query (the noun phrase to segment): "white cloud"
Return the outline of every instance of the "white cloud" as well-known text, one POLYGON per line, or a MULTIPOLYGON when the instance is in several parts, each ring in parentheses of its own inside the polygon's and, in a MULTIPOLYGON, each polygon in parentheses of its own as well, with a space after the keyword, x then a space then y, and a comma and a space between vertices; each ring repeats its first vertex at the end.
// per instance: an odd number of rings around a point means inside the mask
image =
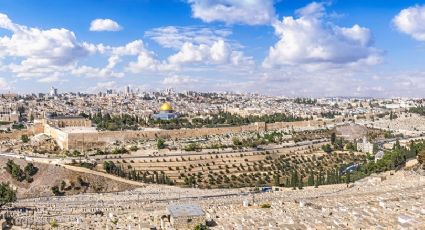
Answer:
POLYGON ((25 26, 13 23, 6 14, 0 14, 0 27, 10 31, 12 35, 5 35, 0 38, 0 58, 10 57, 13 61, 8 67, 11 71, 19 75, 31 76, 31 74, 37 75, 41 73, 50 72, 54 72, 58 69, 63 69, 76 63, 78 59, 85 57, 95 51, 93 48, 101 48, 96 46, 85 43, 78 43, 73 32, 63 28, 59 29, 55 28, 46 30, 42 30, 38 28, 29 28, 25 26), (92 47, 92 50, 87 48, 92 47))
POLYGON ((128 63, 126 67, 126 71, 129 71, 133 73, 140 73, 144 71, 155 71, 166 70, 171 67, 163 63, 157 59, 155 53, 147 49, 146 48, 142 40, 136 40, 129 43, 124 46, 114 47, 112 49, 111 56, 108 61, 109 61, 108 67, 114 67, 117 63, 121 61, 121 57, 126 56, 136 56, 137 59, 128 63))
POLYGON ((116 22, 110 19, 96 19, 92 21, 90 27, 90 31, 97 31, 95 32, 102 31, 118 31, 122 30, 122 27, 116 22))
POLYGON ((52 75, 54 76, 44 77, 43 77, 37 80, 39 82, 44 83, 48 83, 59 82, 64 81, 66 80, 61 80, 58 75, 52 75))
POLYGON ((146 70, 153 71, 159 70, 160 68, 160 61, 155 58, 154 59, 154 54, 150 52, 142 52, 138 54, 137 59, 138 60, 129 63, 127 69, 132 72, 135 73, 139 73, 146 70))
POLYGON ((108 66, 104 68, 97 68, 89 66, 83 65, 73 69, 71 72, 72 74, 77 76, 96 77, 115 77, 119 78, 124 77, 124 73, 118 72, 113 71, 111 67, 110 69, 109 66, 108 66))
POLYGON ((178 68, 182 65, 187 65, 195 63, 205 65, 230 65, 253 64, 252 58, 244 56, 243 52, 237 49, 243 48, 238 42, 232 41, 227 38, 232 32, 228 29, 218 29, 198 27, 179 27, 170 26, 164 27, 156 28, 145 33, 145 35, 149 37, 164 47, 178 50, 178 52, 168 57, 167 61, 169 65, 178 68))
POLYGON ((373 41, 371 33, 369 29, 356 25, 349 27, 340 27, 325 20, 325 13, 323 4, 313 2, 307 6, 297 11, 300 17, 284 17, 282 21, 277 21, 273 23, 276 35, 281 39, 273 46, 269 48, 269 53, 263 63, 264 67, 270 67, 284 65, 297 65, 301 64, 312 65, 335 66, 342 65, 354 65, 358 64, 365 65, 373 65, 379 63, 381 59, 380 51, 372 46, 373 41))
POLYGON ((185 84, 196 83, 200 80, 185 76, 172 75, 174 76, 167 77, 163 79, 162 84, 167 85, 180 85, 185 84))
POLYGON ((274 1, 272 0, 188 0, 188 2, 191 6, 192 10, 192 15, 194 18, 198 18, 206 22, 220 21, 229 24, 244 24, 253 25, 268 24, 275 18, 274 1))
POLYGON ((171 55, 168 59, 169 63, 178 65, 188 63, 202 62, 206 64, 229 64, 238 65, 243 63, 247 63, 252 64, 252 61, 250 57, 245 57, 241 51, 234 51, 229 44, 222 40, 219 40, 209 45, 204 44, 196 45, 188 42, 184 43, 181 49, 177 54, 171 55))
POLYGON ((9 85, 5 78, 0 78, 0 90, 8 89, 9 87, 9 85))
POLYGON ((196 45, 205 44, 209 45, 213 43, 218 40, 226 40, 226 37, 230 36, 233 33, 228 29, 217 29, 202 27, 182 27, 169 26, 163 27, 155 28, 146 32, 144 35, 152 39, 163 47, 168 48, 180 49, 184 43, 192 43, 196 45))
POLYGON ((421 6, 417 5, 417 6, 410 7, 402 10, 399 14, 394 17, 393 22, 397 29, 401 32, 409 35, 415 39, 419 41, 425 41, 425 5, 421 6))
POLYGON ((106 90, 111 89, 117 89, 118 87, 118 86, 117 82, 113 81, 107 81, 105 82, 97 82, 96 85, 91 87, 82 89, 82 91, 89 92, 97 92, 106 90))
POLYGON ((146 49, 142 40, 137 40, 130 42, 123 46, 111 47, 105 47, 106 52, 110 55, 108 59, 108 64, 103 68, 97 68, 84 65, 74 69, 72 73, 79 76, 98 77, 124 77, 126 73, 120 72, 115 72, 114 69, 122 60, 122 57, 127 56, 136 56, 139 61, 135 62, 130 62, 126 69, 132 72, 137 73, 141 72, 145 70, 152 70, 156 68, 156 64, 159 62, 153 58, 154 54, 146 49))
POLYGON ((104 89, 108 89, 116 87, 116 85, 117 85, 115 81, 110 81, 106 82, 101 82, 97 83, 96 87, 104 89))

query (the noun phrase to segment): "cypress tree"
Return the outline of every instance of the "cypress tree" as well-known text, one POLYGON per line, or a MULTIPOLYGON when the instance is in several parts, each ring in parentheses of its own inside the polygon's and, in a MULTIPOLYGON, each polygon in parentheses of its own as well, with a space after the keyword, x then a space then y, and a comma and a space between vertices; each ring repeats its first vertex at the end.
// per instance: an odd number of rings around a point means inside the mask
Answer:
POLYGON ((319 175, 317 175, 315 183, 315 188, 318 188, 320 184, 319 175))
POLYGON ((313 186, 314 184, 314 177, 313 172, 311 172, 308 178, 308 186, 313 186))

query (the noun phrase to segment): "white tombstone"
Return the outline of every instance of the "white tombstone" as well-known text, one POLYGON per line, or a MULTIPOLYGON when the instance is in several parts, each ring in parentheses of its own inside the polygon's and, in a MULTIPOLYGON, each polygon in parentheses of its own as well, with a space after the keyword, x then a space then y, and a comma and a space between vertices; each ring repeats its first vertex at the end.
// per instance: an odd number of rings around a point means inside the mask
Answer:
POLYGON ((249 207, 249 201, 246 199, 244 199, 243 202, 243 207, 249 207))

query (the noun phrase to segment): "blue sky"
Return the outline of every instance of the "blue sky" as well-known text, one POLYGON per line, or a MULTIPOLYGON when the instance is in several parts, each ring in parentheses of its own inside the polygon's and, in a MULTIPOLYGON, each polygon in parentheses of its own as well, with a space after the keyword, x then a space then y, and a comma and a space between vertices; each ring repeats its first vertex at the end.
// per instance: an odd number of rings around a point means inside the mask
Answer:
POLYGON ((297 0, 105 0, 101 1, 65 0, 58 1, 2 0, 0 4, 0 92, 46 92, 52 85, 63 91, 97 92, 107 89, 122 89, 127 85, 144 90, 156 90, 170 87, 181 90, 252 92, 275 95, 292 96, 362 96, 391 97, 396 96, 425 97, 425 1, 397 0, 376 1, 358 0, 311 1, 297 0))

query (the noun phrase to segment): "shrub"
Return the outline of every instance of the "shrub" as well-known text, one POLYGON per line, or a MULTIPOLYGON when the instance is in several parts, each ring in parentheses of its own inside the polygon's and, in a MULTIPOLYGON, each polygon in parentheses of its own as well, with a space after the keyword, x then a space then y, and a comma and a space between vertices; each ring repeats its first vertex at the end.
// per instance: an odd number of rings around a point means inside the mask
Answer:
POLYGON ((267 204, 263 204, 262 203, 261 208, 271 208, 271 205, 266 203, 267 204))
POLYGON ((23 143, 28 143, 30 139, 29 138, 27 135, 23 135, 22 134, 21 139, 23 143))

